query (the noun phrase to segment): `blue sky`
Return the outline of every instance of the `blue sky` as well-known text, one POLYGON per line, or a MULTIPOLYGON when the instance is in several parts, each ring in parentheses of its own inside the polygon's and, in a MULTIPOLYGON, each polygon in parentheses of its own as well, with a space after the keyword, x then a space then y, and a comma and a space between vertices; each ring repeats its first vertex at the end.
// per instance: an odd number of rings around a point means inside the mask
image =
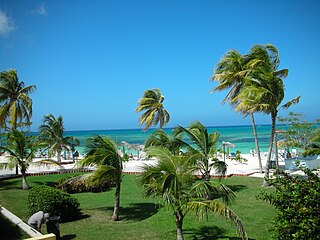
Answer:
MULTIPOLYGON (((294 112, 304 113, 307 119, 311 121, 320 118, 320 1, 315 0, 251 1, 236 0, 214 1, 114 1, 65 1, 1 0, 0 5, 0 71, 17 68, 19 79, 28 85, 35 84, 38 90, 31 96, 33 100, 33 130, 37 129, 44 115, 51 114, 64 116, 66 130, 115 129, 138 128, 139 114, 134 112, 138 100, 146 89, 160 88, 165 98, 164 104, 171 116, 169 127, 177 125, 187 125, 193 121, 198 120, 209 126, 240 125, 251 124, 249 120, 236 113, 227 105, 220 104, 226 92, 209 94, 209 91, 217 84, 209 81, 215 65, 228 50, 235 49, 245 55, 254 44, 272 43, 278 48, 281 61, 280 68, 289 68, 289 74, 285 81, 285 102, 299 95, 302 96, 300 103, 290 109, 294 112)), ((269 116, 257 114, 257 124, 270 124, 269 116)), ((279 115, 286 115, 284 111, 279 115)))

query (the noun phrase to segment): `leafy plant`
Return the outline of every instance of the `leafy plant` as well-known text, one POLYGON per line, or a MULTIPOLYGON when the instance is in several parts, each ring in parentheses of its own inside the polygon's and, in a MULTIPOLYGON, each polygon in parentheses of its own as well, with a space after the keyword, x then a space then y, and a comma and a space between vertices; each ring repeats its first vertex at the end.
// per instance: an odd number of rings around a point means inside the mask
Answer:
POLYGON ((319 216, 320 208, 320 180, 319 176, 308 169, 303 169, 307 176, 308 177, 297 176, 293 177, 287 174, 283 174, 282 176, 277 176, 273 181, 269 180, 270 184, 275 187, 275 191, 271 193, 264 192, 258 197, 268 202, 275 207, 277 211, 277 215, 273 223, 273 227, 271 230, 273 239, 295 240, 306 239, 320 239, 320 220, 319 216))
POLYGON ((30 214, 40 211, 48 212, 52 216, 60 216, 61 221, 63 222, 77 219, 80 215, 79 205, 81 204, 74 198, 69 194, 65 192, 46 185, 34 186, 29 192, 27 200, 27 205, 29 209, 30 214))

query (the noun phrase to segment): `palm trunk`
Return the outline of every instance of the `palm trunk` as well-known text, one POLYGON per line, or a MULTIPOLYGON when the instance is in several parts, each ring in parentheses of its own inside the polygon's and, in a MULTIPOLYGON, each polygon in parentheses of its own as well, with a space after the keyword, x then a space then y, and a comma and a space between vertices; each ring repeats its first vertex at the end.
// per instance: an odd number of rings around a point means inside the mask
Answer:
POLYGON ((185 239, 183 237, 183 232, 182 228, 183 224, 183 215, 181 211, 179 211, 175 213, 176 218, 177 234, 177 240, 181 240, 185 239))
POLYGON ((277 141, 277 137, 275 133, 274 138, 274 143, 275 155, 276 167, 278 170, 279 166, 278 153, 277 141))
POLYGON ((28 190, 29 188, 26 178, 26 172, 24 171, 22 171, 22 189, 24 190, 28 190))
POLYGON ((258 136, 257 134, 255 122, 254 116, 251 112, 250 117, 251 115, 252 125, 253 131, 255 143, 256 151, 258 158, 259 168, 261 174, 262 172, 262 166, 261 157, 259 145, 258 140, 258 136))
POLYGON ((263 185, 264 186, 270 186, 270 185, 267 181, 269 178, 269 173, 271 162, 271 157, 273 145, 274 136, 275 132, 276 117, 277 113, 276 112, 272 112, 271 115, 272 123, 271 134, 269 144, 269 148, 268 152, 266 165, 264 178, 263 185))
POLYGON ((118 221, 119 219, 119 215, 120 199, 120 195, 121 183, 121 179, 120 177, 117 181, 116 185, 115 198, 114 209, 112 217, 113 222, 114 221, 118 221))
POLYGON ((57 151, 57 160, 59 164, 61 161, 61 151, 59 148, 57 151))

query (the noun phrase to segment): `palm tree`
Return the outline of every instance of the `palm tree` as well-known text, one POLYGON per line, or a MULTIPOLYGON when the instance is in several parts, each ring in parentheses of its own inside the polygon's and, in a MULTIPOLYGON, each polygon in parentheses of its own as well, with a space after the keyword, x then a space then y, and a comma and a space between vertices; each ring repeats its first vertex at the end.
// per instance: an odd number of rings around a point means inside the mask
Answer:
POLYGON ((27 135, 23 132, 21 132, 15 129, 11 129, 13 130, 8 134, 9 146, 0 146, 0 150, 1 149, 9 153, 10 162, 9 164, 9 168, 13 168, 14 166, 18 166, 21 172, 22 176, 22 190, 26 190, 29 188, 26 177, 26 173, 29 166, 32 162, 34 155, 38 148, 33 137, 27 135))
POLYGON ((127 160, 127 155, 121 156, 118 151, 116 143, 111 139, 106 137, 98 136, 94 136, 87 139, 86 152, 86 157, 79 162, 79 166, 97 166, 98 168, 95 172, 93 177, 93 181, 96 182, 114 181, 116 189, 115 193, 114 212, 113 210, 112 220, 116 221, 119 220, 120 195, 121 185, 121 175, 123 167, 122 162, 127 160))
POLYGON ((160 129, 168 123, 170 119, 170 116, 166 109, 164 109, 163 105, 164 97, 159 89, 155 88, 154 89, 148 90, 145 91, 142 98, 139 99, 138 103, 138 107, 136 108, 136 112, 140 112, 145 111, 140 117, 139 120, 139 124, 141 125, 145 124, 144 131, 148 130, 152 125, 156 126, 159 122, 160 128, 160 129))
POLYGON ((25 82, 19 82, 16 70, 9 70, 0 73, 0 102, 1 106, 0 111, 0 123, 1 127, 6 127, 7 122, 15 130, 24 119, 28 125, 30 122, 32 114, 32 99, 28 96, 36 90, 36 85, 25 86, 25 82))
POLYGON ((320 155, 320 129, 318 126, 312 133, 309 139, 309 143, 306 148, 304 152, 302 153, 304 157, 305 156, 309 156, 320 155))
POLYGON ((159 160, 156 165, 145 165, 140 182, 143 187, 145 195, 157 198, 159 197, 163 199, 166 205, 172 209, 175 219, 177 230, 177 240, 183 240, 183 225, 184 219, 187 213, 192 211, 200 218, 206 216, 210 210, 215 214, 222 216, 234 223, 242 239, 248 239, 246 232, 240 219, 236 214, 220 201, 215 200, 208 200, 204 198, 209 195, 210 195, 214 192, 216 197, 222 197, 225 203, 228 203, 234 196, 232 191, 223 185, 215 185, 211 182, 203 181, 195 181, 194 174, 194 165, 187 155, 178 155, 174 154, 164 147, 151 147, 146 151, 151 155, 156 156, 159 160))
MULTIPOLYGON (((277 70, 279 64, 278 51, 273 45, 256 45, 251 51, 255 58, 260 60, 259 66, 250 74, 250 78, 246 78, 245 86, 239 94, 236 99, 239 103, 235 110, 247 109, 245 110, 251 113, 259 111, 271 115, 271 119, 272 123, 268 153, 265 174, 265 178, 264 185, 268 185, 267 179, 269 178, 269 173, 271 156, 275 132, 276 120, 280 105, 284 97, 284 84, 282 78, 286 77, 288 73, 288 69, 277 70)), ((287 108, 294 104, 298 103, 300 96, 286 103, 280 108, 287 108)))
POLYGON ((39 126, 39 140, 43 142, 48 146, 49 150, 49 154, 50 156, 55 153, 57 154, 57 158, 58 162, 61 162, 61 151, 66 150, 73 149, 75 145, 76 146, 80 144, 79 140, 72 136, 70 136, 64 137, 64 129, 63 118, 64 117, 60 116, 56 118, 51 114, 44 116, 43 124, 39 126))
POLYGON ((172 137, 167 134, 163 129, 156 129, 152 134, 147 140, 145 143, 145 148, 148 148, 154 146, 162 146, 167 148, 171 152, 175 154, 179 154, 179 153, 181 146, 182 143, 180 138, 178 137, 172 137))
POLYGON ((202 173, 203 177, 206 181, 210 181, 210 172, 213 167, 217 169, 218 173, 225 174, 227 167, 226 163, 215 158, 213 156, 217 149, 217 145, 219 138, 220 134, 218 132, 214 132, 210 134, 208 133, 207 128, 198 121, 194 121, 187 129, 181 126, 177 126, 174 130, 174 136, 177 137, 183 134, 187 135, 190 141, 183 141, 182 145, 188 149, 188 154, 192 155, 192 158, 194 158, 199 171, 202 173), (210 160, 213 162, 210 164, 210 160))
MULTIPOLYGON (((229 50, 216 66, 214 73, 211 79, 213 81, 218 81, 219 83, 216 87, 211 90, 211 92, 216 91, 221 91, 226 89, 230 89, 223 101, 223 103, 228 102, 231 106, 235 108, 239 103, 236 98, 241 91, 243 87, 245 78, 248 78, 253 69, 257 67, 258 61, 250 55, 241 55, 238 51, 234 50, 229 50)), ((254 137, 255 141, 255 145, 258 158, 260 172, 262 172, 262 167, 260 151, 254 116, 253 112, 249 113, 244 109, 238 111, 245 116, 250 115, 252 123, 254 137)))

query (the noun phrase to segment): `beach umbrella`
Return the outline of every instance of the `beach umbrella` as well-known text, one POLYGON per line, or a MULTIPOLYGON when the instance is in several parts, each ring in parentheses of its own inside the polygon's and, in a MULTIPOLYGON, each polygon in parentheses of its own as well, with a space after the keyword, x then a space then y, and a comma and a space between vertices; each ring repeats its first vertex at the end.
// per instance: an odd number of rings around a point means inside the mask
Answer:
POLYGON ((236 147, 233 143, 229 142, 224 142, 223 140, 222 145, 224 152, 224 162, 225 160, 225 151, 226 153, 225 149, 227 148, 227 149, 231 148, 235 148, 236 147))

